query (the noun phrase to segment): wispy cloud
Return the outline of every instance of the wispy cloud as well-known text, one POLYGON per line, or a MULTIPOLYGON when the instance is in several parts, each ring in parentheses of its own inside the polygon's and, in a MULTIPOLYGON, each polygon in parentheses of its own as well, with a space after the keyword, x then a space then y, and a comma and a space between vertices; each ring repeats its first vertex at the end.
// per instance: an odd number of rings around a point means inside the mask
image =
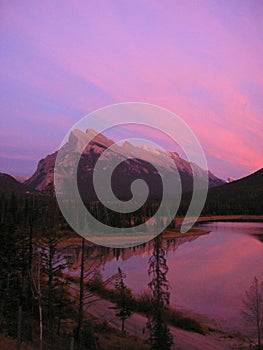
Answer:
MULTIPOLYGON (((41 139, 45 140, 47 154, 55 147, 55 138, 59 144, 64 133, 79 119, 89 112, 108 104, 127 101, 139 101, 157 104, 170 109, 184 119, 195 131, 206 151, 211 170, 223 177, 244 175, 263 166, 262 132, 263 128, 263 65, 263 6, 261 2, 223 1, 219 3, 208 1, 194 1, 180 2, 134 1, 124 3, 120 1, 110 1, 99 4, 85 1, 56 3, 48 1, 43 4, 30 1, 22 4, 14 1, 2 5, 1 59, 3 92, 1 99, 4 132, 19 147, 28 147, 14 137, 19 132, 23 141, 26 134, 27 141, 40 154, 43 150, 41 139)), ((96 130, 96 119, 92 125, 96 130)))

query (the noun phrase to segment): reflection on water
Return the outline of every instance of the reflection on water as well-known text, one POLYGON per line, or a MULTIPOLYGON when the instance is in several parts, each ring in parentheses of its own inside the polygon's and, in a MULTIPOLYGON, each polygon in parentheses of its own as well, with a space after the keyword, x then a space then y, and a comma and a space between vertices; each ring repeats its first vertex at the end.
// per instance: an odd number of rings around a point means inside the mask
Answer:
MULTIPOLYGON (((168 250, 167 261, 169 269, 167 277, 170 283, 171 289, 170 306, 189 310, 195 313, 207 315, 211 319, 217 320, 219 324, 232 329, 242 329, 243 321, 240 315, 244 293, 251 283, 255 275, 260 279, 263 279, 263 245, 261 239, 263 232, 263 223, 238 223, 220 222, 200 225, 200 228, 208 229, 212 233, 193 239, 185 238, 166 242, 168 250)), ((147 244, 136 249, 126 249, 121 252, 118 260, 110 254, 103 269, 103 275, 108 276, 116 272, 118 265, 127 275, 126 284, 136 293, 146 290, 149 282, 147 271, 148 260, 152 250, 152 244, 147 244)))

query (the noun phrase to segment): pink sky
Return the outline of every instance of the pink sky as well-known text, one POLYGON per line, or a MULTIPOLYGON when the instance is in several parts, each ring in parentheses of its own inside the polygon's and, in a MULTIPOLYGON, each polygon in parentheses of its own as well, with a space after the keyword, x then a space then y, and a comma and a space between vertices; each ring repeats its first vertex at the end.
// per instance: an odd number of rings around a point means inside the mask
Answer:
MULTIPOLYGON (((38 160, 57 149, 69 128, 82 117, 95 109, 117 102, 136 101, 152 103, 169 109, 185 120, 197 135, 206 153, 210 170, 218 176, 225 178, 229 176, 242 177, 262 167, 263 161, 263 2, 258 0, 236 1, 152 1, 58 1, 5 1, 1 2, 0 48, 1 88, 0 171, 16 174, 31 174, 35 169, 38 160)), ((96 129, 97 121, 93 120, 92 128, 96 129)))

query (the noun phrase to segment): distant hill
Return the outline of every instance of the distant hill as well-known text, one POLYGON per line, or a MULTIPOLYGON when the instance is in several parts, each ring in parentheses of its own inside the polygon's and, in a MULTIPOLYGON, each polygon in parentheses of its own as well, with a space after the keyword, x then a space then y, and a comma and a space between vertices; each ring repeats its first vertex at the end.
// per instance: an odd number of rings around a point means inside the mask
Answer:
POLYGON ((32 190, 27 186, 23 184, 18 181, 13 177, 9 175, 4 173, 0 173, 0 192, 5 193, 11 193, 13 192, 17 194, 23 194, 32 192, 32 190))
POLYGON ((204 210, 206 213, 225 214, 263 214, 263 169, 261 169, 250 175, 243 178, 209 190, 206 205, 204 210))

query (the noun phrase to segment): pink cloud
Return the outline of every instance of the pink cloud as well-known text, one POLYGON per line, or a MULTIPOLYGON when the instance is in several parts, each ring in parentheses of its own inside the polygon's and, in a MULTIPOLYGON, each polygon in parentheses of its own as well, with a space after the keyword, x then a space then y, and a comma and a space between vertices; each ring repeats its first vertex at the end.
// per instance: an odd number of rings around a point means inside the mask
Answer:
MULTIPOLYGON (((188 7, 183 3, 169 3, 165 6, 159 2, 141 2, 139 11, 137 5, 131 3, 125 8, 110 2, 99 8, 94 4, 78 1, 75 6, 65 3, 62 7, 52 3, 17 7, 11 4, 4 6, 4 20, 5 38, 11 49, 4 54, 6 58, 3 75, 6 82, 14 81, 30 94, 37 96, 37 101, 27 101, 38 108, 28 108, 25 113, 20 113, 23 119, 29 121, 32 117, 39 122, 39 127, 46 123, 48 129, 60 129, 57 135, 67 131, 68 125, 82 117, 87 113, 108 103, 130 101, 150 102, 169 109, 180 116, 192 127, 206 151, 213 172, 225 177, 243 175, 262 166, 263 162, 262 132, 263 128, 262 107, 263 76, 262 71, 263 50, 262 45, 262 7, 259 3, 257 10, 251 5, 243 3, 239 5, 235 12, 228 11, 226 4, 220 6, 203 0, 198 7, 192 1, 188 7), (41 98, 44 105, 54 112, 54 117, 50 114, 45 115, 45 108, 40 104, 41 98), (18 51, 18 55, 12 51, 13 47, 18 51)), ((96 120, 93 126, 96 130, 96 120)))

